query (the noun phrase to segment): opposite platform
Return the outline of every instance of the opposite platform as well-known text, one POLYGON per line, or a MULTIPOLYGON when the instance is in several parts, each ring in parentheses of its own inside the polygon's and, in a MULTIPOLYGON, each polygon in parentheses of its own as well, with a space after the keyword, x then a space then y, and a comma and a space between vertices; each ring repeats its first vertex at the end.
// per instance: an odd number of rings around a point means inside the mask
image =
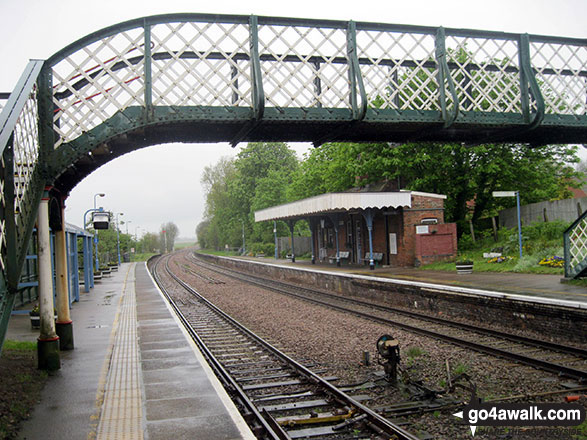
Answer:
POLYGON ((345 264, 338 268, 335 264, 322 263, 312 264, 307 260, 298 260, 294 263, 288 260, 267 258, 245 257, 218 257, 225 259, 243 260, 271 266, 285 267, 290 269, 320 273, 332 273, 345 277, 361 279, 376 279, 380 281, 409 286, 417 286, 440 290, 446 293, 463 293, 481 296, 504 298, 515 300, 583 309, 587 309, 587 287, 565 283, 561 283, 561 275, 514 273, 486 272, 475 272, 471 274, 457 274, 456 270, 451 272, 427 270, 416 268, 383 266, 370 271, 367 267, 345 264))
MULTIPOLYGON (((176 439, 255 439, 216 378, 163 299, 143 264, 122 264, 119 271, 104 279, 89 293, 85 294, 71 307, 74 326, 75 350, 61 353, 62 368, 50 378, 43 392, 42 399, 23 426, 19 438, 24 439, 176 439)), ((31 331, 27 315, 16 315, 11 318, 8 338, 34 341, 39 331, 31 331)))

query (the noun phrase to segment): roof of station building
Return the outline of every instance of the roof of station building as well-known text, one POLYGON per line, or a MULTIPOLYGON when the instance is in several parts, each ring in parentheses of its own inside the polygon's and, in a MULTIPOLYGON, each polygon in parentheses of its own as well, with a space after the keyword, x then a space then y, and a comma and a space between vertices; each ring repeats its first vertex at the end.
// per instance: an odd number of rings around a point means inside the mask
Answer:
POLYGON ((445 195, 413 191, 401 190, 400 191, 384 192, 354 192, 328 193, 297 201, 260 210, 255 212, 255 221, 281 220, 322 214, 357 210, 408 207, 412 207, 412 195, 446 199, 445 195))

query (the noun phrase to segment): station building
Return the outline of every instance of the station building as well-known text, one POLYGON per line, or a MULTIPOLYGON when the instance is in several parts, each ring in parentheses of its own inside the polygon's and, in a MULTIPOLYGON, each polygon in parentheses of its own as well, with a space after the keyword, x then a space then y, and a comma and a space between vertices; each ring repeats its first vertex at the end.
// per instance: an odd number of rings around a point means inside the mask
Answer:
POLYGON ((311 230, 312 262, 320 261, 341 264, 369 264, 372 270, 376 265, 403 266, 418 266, 454 257, 457 252, 457 242, 456 223, 444 223, 444 205, 445 195, 406 190, 386 191, 375 191, 370 187, 345 192, 324 194, 290 203, 272 207, 255 212, 255 222, 280 220, 288 223, 294 242, 293 227, 298 220, 307 220, 311 230))

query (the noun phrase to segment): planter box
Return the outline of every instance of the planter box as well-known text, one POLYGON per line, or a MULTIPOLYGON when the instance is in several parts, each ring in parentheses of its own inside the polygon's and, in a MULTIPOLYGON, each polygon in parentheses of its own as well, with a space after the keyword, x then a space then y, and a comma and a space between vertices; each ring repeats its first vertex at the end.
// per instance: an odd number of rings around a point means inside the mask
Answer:
POLYGON ((32 329, 39 329, 40 327, 40 316, 30 316, 31 326, 32 329))
MULTIPOLYGON (((30 316, 31 326, 32 329, 40 329, 40 316, 38 316, 32 315, 34 316, 30 316)), ((57 319, 57 315, 54 316, 55 322, 57 319)))
POLYGON ((473 263, 471 262, 464 262, 460 263, 456 263, 456 269, 458 274, 471 274, 473 271, 473 263))

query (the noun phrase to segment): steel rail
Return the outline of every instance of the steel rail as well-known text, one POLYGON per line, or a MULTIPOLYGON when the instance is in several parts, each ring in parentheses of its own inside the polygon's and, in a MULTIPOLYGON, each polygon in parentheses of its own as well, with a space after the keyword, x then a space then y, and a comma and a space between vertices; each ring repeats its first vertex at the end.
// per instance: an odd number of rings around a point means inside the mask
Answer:
MULTIPOLYGON (((366 406, 357 401, 350 396, 307 368, 274 347, 262 338, 252 332, 198 293, 190 286, 178 277, 165 264, 168 270, 168 274, 179 284, 222 317, 238 329, 291 367, 311 382, 322 387, 334 396, 340 401, 355 408, 365 415, 368 422, 387 435, 391 435, 398 439, 409 440, 417 440, 417 437, 411 434, 378 414, 366 406)), ((238 384, 233 381, 239 389, 238 384)))
MULTIPOLYGON (((587 380, 587 371, 578 369, 531 357, 471 341, 404 323, 386 318, 379 317, 325 301, 286 291, 277 287, 267 286, 267 282, 275 281, 259 278, 258 280, 249 282, 271 290, 344 312, 353 314, 373 321, 388 325, 394 325, 409 331, 445 341, 486 354, 512 360, 556 374, 562 374, 583 382, 587 380)), ((530 345, 543 344, 545 349, 556 350, 560 347, 545 341, 540 341, 522 337, 517 342, 514 335, 506 335, 496 331, 489 336, 501 337, 519 343, 525 343, 522 339, 528 339, 530 345)), ((562 351, 574 355, 585 356, 585 350, 562 346, 562 351)), ((468 330, 479 332, 487 330, 468 325, 462 325, 468 330)), ((439 319, 439 323, 459 328, 461 323, 448 323, 439 318, 434 319, 439 319)), ((242 280, 242 277, 256 278, 248 274, 239 276, 225 273, 225 275, 242 280)), ((433 321, 428 317, 418 316, 415 312, 413 318, 433 321)), ((373 303, 365 303, 359 304, 368 307, 374 307, 373 303)), ((331 295, 339 300, 350 301, 346 298, 331 295)), ((307 289, 313 293, 323 294, 323 292, 307 289)), ((405 311, 397 311, 403 313, 405 311)))
MULTIPOLYGON (((370 307, 386 312, 399 314, 418 319, 429 321, 437 324, 446 325, 454 328, 463 329, 509 340, 513 342, 526 344, 545 349, 587 358, 587 349, 554 343, 549 341, 532 338, 499 331, 488 328, 465 323, 457 322, 438 317, 427 315, 417 312, 397 308, 360 300, 353 298, 345 297, 320 290, 307 288, 275 280, 235 271, 246 277, 256 279, 261 283, 268 282, 286 288, 292 288, 310 294, 318 293, 323 296, 351 303, 359 306, 370 307)), ((192 261, 201 262, 192 258, 192 261)))
MULTIPOLYGON (((158 258, 152 271, 153 276, 167 300, 175 312, 185 328, 193 339, 204 356, 212 368, 228 390, 245 409, 251 414, 264 430, 266 435, 264 438, 283 440, 283 436, 272 428, 240 386, 221 364, 194 330, 187 319, 164 286, 157 270, 164 257, 158 258)), ((168 256, 165 260, 165 269, 175 278, 168 268, 168 256)))

